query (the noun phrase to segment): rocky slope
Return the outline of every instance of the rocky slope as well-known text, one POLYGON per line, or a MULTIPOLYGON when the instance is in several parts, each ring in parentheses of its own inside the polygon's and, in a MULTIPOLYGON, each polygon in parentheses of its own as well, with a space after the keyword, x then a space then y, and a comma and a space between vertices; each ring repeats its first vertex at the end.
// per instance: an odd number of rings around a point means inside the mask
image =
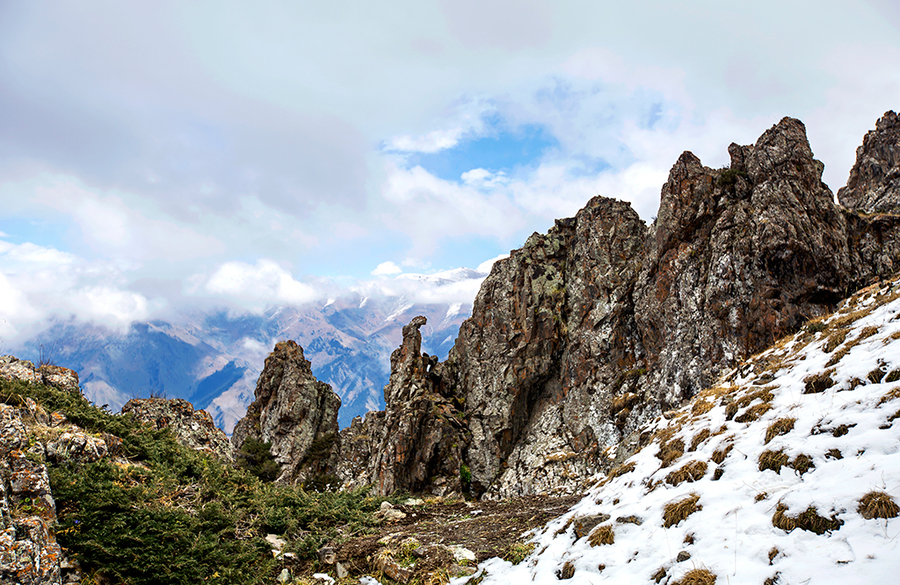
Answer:
POLYGON ((122 414, 130 415, 137 421, 157 429, 169 429, 179 443, 193 449, 219 458, 224 461, 232 461, 234 457, 232 445, 222 430, 216 427, 211 416, 206 411, 194 409, 190 403, 182 399, 149 398, 151 399, 133 399, 126 403, 121 410, 122 414))
MULTIPOLYGON (((627 203, 596 196, 573 218, 561 220, 546 234, 535 234, 507 259, 495 263, 445 363, 418 354, 414 341, 404 336, 401 360, 393 360, 387 410, 356 422, 340 442, 353 466, 342 476, 352 482, 373 484, 384 493, 402 489, 442 492, 449 486, 469 488, 474 495, 493 497, 576 491, 596 469, 607 469, 635 450, 644 424, 710 385, 720 373, 812 319, 829 312, 850 292, 896 270, 900 261, 900 217, 838 206, 830 189, 821 181, 823 164, 814 158, 802 122, 786 117, 749 146, 730 145, 731 166, 712 170, 687 151, 676 162, 662 191, 658 219, 647 227, 627 203)), ((897 117, 890 111, 867 137, 857 167, 875 157, 883 161, 879 177, 892 178, 890 147, 897 117)))
POLYGON ((480 583, 595 583, 599 581, 638 583, 861 583, 890 582, 895 578, 900 510, 896 497, 900 482, 900 453, 897 449, 900 399, 900 278, 864 290, 841 304, 838 313, 808 323, 801 332, 778 341, 772 348, 741 364, 684 406, 668 412, 644 429, 648 445, 607 474, 596 475, 581 502, 533 536, 533 554, 518 566, 498 558, 483 564, 480 583))

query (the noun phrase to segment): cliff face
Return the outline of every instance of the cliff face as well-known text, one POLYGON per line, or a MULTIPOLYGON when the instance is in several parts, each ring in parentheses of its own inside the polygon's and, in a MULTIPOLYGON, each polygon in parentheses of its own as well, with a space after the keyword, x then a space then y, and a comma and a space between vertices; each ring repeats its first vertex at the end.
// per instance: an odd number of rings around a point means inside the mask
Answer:
POLYGON ((456 391, 464 396, 472 439, 468 451, 474 486, 489 497, 577 489, 582 478, 630 452, 638 442, 640 425, 709 385, 723 371, 811 319, 829 311, 854 288, 893 271, 900 255, 896 217, 868 218, 834 204, 832 192, 820 181, 824 165, 813 158, 802 122, 786 117, 751 146, 730 145, 731 168, 713 170, 688 151, 678 159, 662 189, 659 217, 647 228, 627 204, 597 197, 573 219, 559 221, 546 236, 533 235, 525 246, 497 265, 479 293, 471 319, 464 323, 450 359, 456 366, 456 391))
POLYGON ((328 384, 318 381, 312 374, 309 361, 305 359, 302 348, 291 340, 278 343, 266 360, 255 391, 255 399, 248 409, 247 414, 235 427, 231 442, 239 451, 249 437, 271 444, 271 452, 281 467, 280 481, 291 482, 329 474, 335 465, 334 456, 338 429, 337 418, 340 400, 328 384))
POLYGON ((815 317, 828 313, 853 290, 895 271, 900 261, 900 215, 869 213, 892 198, 900 168, 897 152, 897 117, 890 111, 867 136, 840 207, 821 178, 824 165, 813 157, 802 122, 787 117, 764 133, 753 146, 730 145, 730 168, 710 169, 689 151, 679 157, 662 189, 658 219, 648 227, 627 203, 595 196, 574 218, 559 220, 547 234, 533 234, 521 248, 493 266, 445 363, 420 353, 419 316, 404 328, 403 344, 391 357, 391 381, 385 388, 386 410, 358 419, 341 434, 338 475, 346 486, 372 484, 380 494, 401 490, 441 493, 466 489, 486 498, 580 490, 584 479, 631 454, 647 437, 640 432, 645 423, 712 384, 720 374, 815 317), (851 192, 875 193, 876 207, 871 196, 851 198, 851 192))
POLYGON ((838 191, 838 198, 842 205, 868 213, 900 213, 900 116, 890 110, 876 123, 876 129, 867 133, 862 144, 857 150, 857 160, 851 171, 847 186, 838 191))

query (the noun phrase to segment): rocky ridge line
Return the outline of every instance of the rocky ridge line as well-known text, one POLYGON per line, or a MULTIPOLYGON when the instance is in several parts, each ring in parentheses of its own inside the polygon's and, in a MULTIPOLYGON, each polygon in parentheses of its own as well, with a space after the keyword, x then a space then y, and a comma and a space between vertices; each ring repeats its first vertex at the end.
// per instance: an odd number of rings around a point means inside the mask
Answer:
MULTIPOLYGON (((730 145, 731 166, 713 170, 688 151, 679 157, 662 189, 659 217, 648 227, 627 203, 595 196, 575 217, 560 220, 545 234, 533 234, 521 248, 493 266, 445 363, 419 352, 418 329, 425 321, 417 317, 404 330, 403 345, 393 354, 391 380, 385 388, 386 410, 354 421, 329 452, 329 465, 346 486, 372 484, 378 494, 404 490, 440 494, 461 490, 485 498, 579 491, 588 477, 623 460, 647 440, 643 425, 709 386, 721 373, 814 318, 828 313, 852 291, 895 271, 900 264, 900 217, 834 204, 834 195, 821 179, 824 165, 814 158, 801 121, 785 117, 750 146, 730 145)), ((886 152, 877 145, 890 143, 896 116, 890 111, 867 137, 861 152, 886 152)), ((267 437, 296 433, 297 419, 267 423, 267 437)), ((878 176, 891 178, 896 160, 880 155, 886 161, 878 176)), ((284 400, 271 390, 257 390, 273 403, 284 400)), ((261 407, 251 407, 247 421, 253 421, 261 407)))

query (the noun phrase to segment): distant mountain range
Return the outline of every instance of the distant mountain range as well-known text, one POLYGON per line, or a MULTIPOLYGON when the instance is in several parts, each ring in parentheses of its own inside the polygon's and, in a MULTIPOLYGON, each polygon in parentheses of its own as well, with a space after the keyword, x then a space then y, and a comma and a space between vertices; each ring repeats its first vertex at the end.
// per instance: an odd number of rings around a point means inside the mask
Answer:
MULTIPOLYGON (((172 318, 133 324, 124 334, 78 321, 58 322, 15 351, 26 359, 39 359, 41 350, 53 363, 77 370, 86 397, 115 411, 131 398, 157 396, 186 399, 213 415, 216 424, 230 434, 252 400, 255 386, 265 359, 278 340, 292 339, 302 346, 317 378, 330 384, 342 400, 338 423, 343 429, 356 416, 385 407, 383 389, 390 375, 390 353, 400 345, 402 327, 417 315, 427 316, 428 324, 422 328, 424 351, 445 359, 456 338, 461 322, 471 313, 471 304, 443 302, 417 303, 409 296, 365 296, 359 293, 349 293, 341 297, 297 307, 272 308, 260 314, 230 312, 225 310, 197 311, 179 314, 172 318)), ((464 284, 473 289, 487 274, 472 269, 458 269, 431 275, 400 275, 405 290, 418 283, 435 290, 464 284)))

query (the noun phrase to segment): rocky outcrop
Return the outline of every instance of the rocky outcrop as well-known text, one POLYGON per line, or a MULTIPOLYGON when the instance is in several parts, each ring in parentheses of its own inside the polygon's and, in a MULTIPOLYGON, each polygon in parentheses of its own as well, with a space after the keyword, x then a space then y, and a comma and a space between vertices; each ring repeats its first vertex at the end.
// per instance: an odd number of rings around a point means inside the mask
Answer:
POLYGON ((558 221, 546 236, 535 235, 507 260, 498 263, 477 297, 471 320, 465 323, 449 359, 457 365, 457 389, 465 398, 472 439, 467 452, 474 485, 491 497, 575 489, 588 474, 608 466, 635 448, 642 424, 708 386, 725 369, 760 350, 813 317, 829 312, 851 290, 893 270, 900 256, 898 224, 893 217, 875 221, 840 209, 821 177, 824 166, 813 157, 802 122, 786 117, 751 146, 730 145, 731 165, 726 169, 710 169, 688 151, 674 165, 662 190, 658 220, 647 228, 625 203, 595 197, 574 219, 558 221))
MULTIPOLYGON (((74 443, 84 445, 89 443, 104 456, 107 452, 105 440, 91 437, 57 413, 49 414, 31 398, 26 398, 21 406, 17 407, 0 402, 0 584, 21 585, 49 585, 78 581, 80 576, 76 565, 67 559, 55 537, 56 505, 52 494, 46 462, 48 458, 61 457, 67 445, 74 443)), ((86 458, 82 449, 72 456, 86 458)))
POLYGON ((47 385, 75 393, 80 395, 80 390, 78 374, 70 369, 48 364, 37 366, 32 362, 7 355, 8 356, 0 356, 0 377, 9 380, 18 380, 47 385))
POLYGON ((271 444, 271 453, 282 467, 278 480, 284 482, 303 481, 332 474, 336 463, 337 415, 341 399, 334 393, 329 385, 319 381, 313 376, 309 361, 305 359, 302 348, 293 341, 281 341, 267 358, 255 390, 255 400, 249 407, 246 415, 235 427, 231 442, 239 451, 248 438, 271 444))
POLYGON ((444 373, 446 365, 438 363, 437 358, 421 352, 421 335, 419 329, 428 322, 424 316, 418 316, 402 329, 403 343, 391 356, 391 377, 384 390, 386 411, 367 413, 365 420, 357 418, 340 435, 341 454, 336 474, 346 488, 371 485, 377 494, 388 494, 396 491, 427 492, 437 495, 457 494, 468 488, 462 464, 466 439, 461 405, 451 386, 444 383, 451 378, 444 373))
POLYGON ((233 461, 233 448, 228 438, 222 430, 216 427, 211 416, 205 410, 195 410, 187 400, 178 399, 148 398, 150 399, 132 399, 123 406, 122 414, 130 414, 137 420, 156 429, 168 428, 178 442, 188 447, 227 461, 233 461))
POLYGON ((392 376, 385 388, 386 410, 356 420, 341 435, 338 474, 345 486, 372 484, 378 493, 467 489, 485 498, 578 491, 584 479, 630 455, 647 438, 642 430, 651 419, 687 400, 715 380, 725 370, 830 310, 852 291, 896 270, 900 261, 900 214, 869 212, 889 209, 900 161, 895 154, 897 117, 890 111, 867 137, 843 200, 849 209, 834 203, 834 195, 821 179, 824 165, 815 159, 800 120, 784 118, 750 146, 731 144, 729 168, 710 169, 689 151, 676 160, 661 193, 659 217, 648 227, 627 203, 596 196, 573 218, 558 220, 547 234, 534 234, 508 258, 495 263, 445 363, 421 353, 419 329, 426 321, 416 317, 404 330, 402 346, 391 356, 392 376), (881 208, 853 202, 852 192, 874 193, 881 208))
POLYGON ((869 214, 876 213, 900 213, 900 116, 889 110, 876 124, 875 130, 868 132, 864 138, 863 143, 857 150, 856 162, 851 171, 847 185, 838 191, 838 198, 841 204, 850 209, 869 214))

